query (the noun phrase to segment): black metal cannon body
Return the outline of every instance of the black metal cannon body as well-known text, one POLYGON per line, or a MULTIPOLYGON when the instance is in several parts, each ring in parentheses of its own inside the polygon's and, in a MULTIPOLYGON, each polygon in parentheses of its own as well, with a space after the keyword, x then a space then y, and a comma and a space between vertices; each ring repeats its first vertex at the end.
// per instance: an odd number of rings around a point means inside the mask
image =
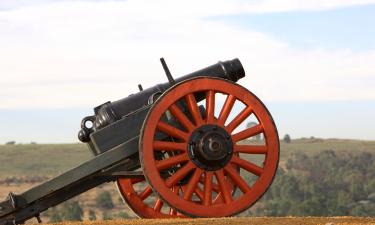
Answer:
MULTIPOLYGON (((84 118, 81 123, 81 129, 78 136, 81 141, 87 144, 95 157, 60 175, 21 194, 10 193, 7 199, 0 203, 0 225, 19 224, 33 217, 39 218, 40 213, 58 204, 105 182, 119 181, 121 179, 147 179, 153 191, 160 195, 161 200, 182 213, 171 212, 170 215, 207 216, 224 216, 235 213, 198 215, 180 208, 178 201, 175 206, 168 198, 159 191, 148 177, 152 173, 145 170, 148 166, 137 172, 144 160, 143 155, 138 154, 143 147, 145 133, 149 127, 148 123, 154 107, 158 106, 159 99, 168 99, 172 91, 181 92, 178 88, 196 80, 215 82, 229 82, 231 89, 234 82, 245 76, 244 70, 239 60, 235 59, 229 61, 221 62, 187 75, 178 78, 174 80, 165 64, 162 60, 169 82, 165 83, 143 90, 141 86, 139 92, 117 101, 104 103, 94 109, 95 114, 84 118)), ((178 127, 197 125, 187 121, 197 117, 198 111, 203 120, 212 108, 199 106, 196 111, 189 101, 197 102, 208 99, 206 92, 198 91, 188 96, 195 96, 184 102, 178 99, 178 108, 171 106, 170 111, 178 120, 170 121, 178 127), (186 117, 180 113, 185 113, 186 117)), ((235 145, 228 146, 232 141, 223 142, 220 135, 226 135, 226 131, 219 127, 220 133, 215 124, 204 124, 204 129, 211 128, 216 131, 206 132, 210 137, 209 148, 218 155, 208 155, 202 150, 206 146, 198 147, 187 146, 191 154, 200 154, 207 159, 198 163, 213 162, 210 158, 215 157, 222 161, 220 154, 232 155, 235 150, 235 145), (227 147, 219 147, 225 144, 227 147)), ((160 160, 175 157, 186 149, 178 149, 171 151, 171 146, 181 144, 173 133, 169 135, 170 125, 165 125, 168 121, 160 119, 164 133, 159 132, 153 137, 146 137, 150 139, 155 139, 157 144, 168 142, 161 154, 154 154, 160 160), (168 152, 169 156, 159 156, 168 152)), ((190 192, 188 184, 195 176, 187 174, 183 179, 187 182, 176 181, 173 186, 179 186, 182 192, 190 192), (188 191, 182 191, 185 186, 188 191)), ((167 176, 181 173, 186 162, 175 162, 172 168, 162 168, 169 171, 167 176)), ((278 159, 278 144, 273 136, 277 135, 276 129, 268 131, 265 124, 263 132, 275 132, 267 143, 277 150, 277 161, 278 159)), ((223 188, 209 196, 224 196, 227 205, 227 191, 223 188)), ((197 133, 194 140, 206 145, 206 137, 201 136, 197 133)), ((244 189, 244 184, 233 184, 232 192, 239 187, 244 189)), ((272 179, 276 169, 275 164, 269 170, 272 174, 272 179)), ((222 186, 218 177, 218 181, 212 185, 222 186)), ((144 217, 159 217, 143 215, 141 211, 137 213, 144 217)), ((230 176, 231 172, 225 172, 225 177, 230 176)), ((265 189, 272 182, 271 178, 265 189)), ((275 156, 271 156, 272 160, 275 161, 275 156)), ((256 112, 256 106, 251 112, 256 112)), ((214 120, 221 120, 221 116, 214 120)), ((124 194, 120 186, 120 193, 124 194)), ((255 202, 251 201, 247 207, 255 202)), ((241 205, 240 210, 245 210, 241 205)), ((258 195, 264 194, 264 190, 258 195)), ((131 199, 128 203, 133 204, 131 199)), ((260 154, 270 154, 265 152, 260 154)), ((227 160, 229 156, 225 156, 227 160)))

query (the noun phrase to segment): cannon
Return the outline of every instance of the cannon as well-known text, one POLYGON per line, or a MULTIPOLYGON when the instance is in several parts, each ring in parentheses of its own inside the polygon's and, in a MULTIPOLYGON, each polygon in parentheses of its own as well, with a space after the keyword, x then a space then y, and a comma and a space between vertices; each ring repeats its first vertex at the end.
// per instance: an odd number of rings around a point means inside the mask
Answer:
POLYGON ((240 60, 236 59, 220 62, 174 80, 163 58, 162 65, 169 81, 147 89, 139 85, 139 92, 117 101, 104 103, 94 108, 94 115, 83 118, 78 136, 79 140, 87 145, 94 157, 78 166, 21 194, 10 193, 6 199, 0 203, 0 225, 21 224, 27 220, 36 217, 40 223, 40 213, 64 201, 106 182, 115 182, 122 197, 134 212, 142 218, 207 217, 222 217, 235 215, 249 208, 264 194, 271 184, 277 169, 279 158, 279 138, 275 124, 267 108, 253 93, 235 82, 246 76, 240 60), (262 141, 254 141, 251 137, 263 135, 262 141), (253 123, 243 125, 249 118, 253 118, 253 123), (240 109, 234 109, 236 105, 241 105, 240 109))

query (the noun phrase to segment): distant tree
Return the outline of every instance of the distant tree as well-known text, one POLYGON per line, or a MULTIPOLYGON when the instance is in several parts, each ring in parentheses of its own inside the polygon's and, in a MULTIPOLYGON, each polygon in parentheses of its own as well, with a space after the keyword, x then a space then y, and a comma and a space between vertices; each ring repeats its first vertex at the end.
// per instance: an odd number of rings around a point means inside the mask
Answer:
POLYGON ((10 141, 6 142, 6 145, 15 145, 17 143, 14 141, 10 141))
POLYGON ((308 155, 304 153, 293 154, 288 157, 285 167, 279 168, 275 179, 269 190, 262 199, 259 207, 255 212, 256 216, 272 215, 273 216, 343 216, 375 216, 375 175, 374 171, 375 165, 375 154, 366 152, 356 153, 340 151, 340 154, 332 150, 322 150, 318 154, 308 155))
POLYGON ((82 221, 83 213, 83 211, 81 207, 78 202, 79 201, 67 201, 69 202, 65 202, 62 207, 61 214, 63 220, 74 221, 82 221))
POLYGON ((130 218, 129 214, 127 212, 123 211, 122 211, 118 213, 117 216, 118 218, 122 218, 125 219, 130 218))
POLYGON ((51 212, 49 219, 49 222, 52 223, 61 222, 62 220, 61 216, 57 210, 53 209, 51 212))
POLYGON ((289 134, 285 134, 284 138, 283 139, 285 143, 291 143, 291 138, 289 134))
POLYGON ((96 198, 96 202, 97 206, 103 209, 110 209, 114 208, 114 206, 110 193, 107 191, 102 191, 96 198))
POLYGON ((355 216, 359 216, 363 217, 370 216, 375 216, 375 206, 372 204, 360 204, 356 206, 351 210, 350 215, 355 216))
POLYGON ((112 215, 108 212, 104 212, 103 215, 103 220, 112 220, 113 219, 112 215))
POLYGON ((89 212, 89 220, 91 220, 92 221, 97 219, 96 216, 96 215, 94 210, 89 210, 88 214, 89 212))

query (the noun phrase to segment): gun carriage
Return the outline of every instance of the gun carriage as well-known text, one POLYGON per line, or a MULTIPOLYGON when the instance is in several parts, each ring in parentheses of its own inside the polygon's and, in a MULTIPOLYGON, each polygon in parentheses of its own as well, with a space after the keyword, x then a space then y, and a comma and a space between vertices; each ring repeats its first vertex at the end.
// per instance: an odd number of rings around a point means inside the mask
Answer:
POLYGON ((40 221, 39 214, 47 209, 106 182, 115 182, 123 198, 136 214, 144 218, 199 217, 221 217, 234 215, 245 210, 255 203, 266 191, 270 185, 276 172, 279 158, 279 140, 276 127, 270 114, 264 105, 252 92, 235 83, 246 75, 239 59, 221 62, 184 76, 174 79, 169 71, 165 61, 160 59, 169 81, 144 90, 139 84, 139 92, 117 101, 105 103, 94 108, 94 115, 83 118, 78 136, 79 140, 86 144, 95 157, 64 173, 21 194, 10 193, 5 201, 0 203, 0 225, 20 224, 35 216, 40 221), (263 135, 265 141, 260 144, 242 141, 259 134, 263 135), (255 126, 245 127, 240 125, 252 115, 258 120, 255 126), (250 155, 264 156, 260 166, 251 161, 250 155), (244 106, 239 112, 234 112, 233 107, 238 102, 244 106), (226 97, 222 102, 217 98, 218 94, 226 97), (254 175, 255 179, 249 180, 247 173, 254 175), (143 187, 139 191, 136 187, 143 187))

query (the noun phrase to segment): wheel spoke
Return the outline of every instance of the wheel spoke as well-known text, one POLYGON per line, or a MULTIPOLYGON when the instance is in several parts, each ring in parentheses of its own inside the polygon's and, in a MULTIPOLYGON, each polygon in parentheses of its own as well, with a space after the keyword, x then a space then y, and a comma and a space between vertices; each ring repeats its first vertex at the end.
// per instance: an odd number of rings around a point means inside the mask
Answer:
POLYGON ((196 169, 194 172, 194 175, 190 178, 189 183, 187 185, 186 191, 184 192, 184 196, 183 196, 185 200, 190 200, 193 194, 201 176, 203 172, 201 169, 197 168, 196 169))
POLYGON ((153 143, 153 147, 155 151, 181 151, 185 152, 187 149, 187 144, 188 143, 167 142, 169 141, 154 141, 153 143))
POLYGON ((185 127, 188 131, 190 131, 194 129, 194 125, 192 123, 187 117, 180 109, 176 104, 174 104, 169 107, 169 108, 170 111, 173 115, 178 121, 181 125, 185 127))
POLYGON ((195 122, 195 125, 198 126, 202 124, 203 122, 200 111, 197 104, 195 97, 193 94, 189 94, 185 96, 185 98, 189 111, 193 117, 195 122))
POLYGON ((250 191, 250 188, 246 182, 233 167, 229 164, 229 165, 224 168, 224 169, 231 179, 235 184, 235 185, 239 187, 243 193, 248 193, 246 192, 250 191))
POLYGON ((204 194, 202 190, 198 187, 196 187, 194 192, 195 192, 196 195, 202 202, 204 198, 204 194))
POLYGON ((254 136, 263 132, 263 126, 259 124, 253 127, 248 128, 240 132, 233 135, 232 134, 232 139, 235 143, 239 141, 243 140, 250 137, 254 136))
POLYGON ((260 176, 263 172, 263 168, 260 167, 252 163, 242 159, 237 156, 233 155, 231 161, 232 163, 237 164, 237 165, 251 173, 256 174, 254 175, 260 176))
POLYGON ((213 174, 214 173, 206 171, 208 172, 205 172, 204 189, 204 195, 203 204, 206 206, 208 206, 212 204, 212 180, 213 174))
POLYGON ((229 115, 236 100, 236 97, 232 95, 228 95, 223 106, 221 111, 219 115, 218 122, 219 124, 224 125, 229 115))
POLYGON ((195 168, 194 164, 190 161, 188 161, 188 163, 182 167, 175 173, 170 177, 168 178, 166 182, 166 186, 170 188, 170 187, 174 186, 177 182, 184 178, 191 170, 195 168))
POLYGON ((221 193, 222 193, 224 198, 224 202, 228 204, 229 203, 232 201, 232 197, 230 191, 228 189, 224 175, 223 170, 221 169, 216 171, 215 170, 215 174, 220 187, 221 193))
POLYGON ((206 92, 206 122, 209 123, 213 123, 214 121, 215 102, 215 92, 211 90, 206 92))
POLYGON ((162 207, 164 203, 160 198, 157 198, 157 199, 154 205, 154 210, 158 212, 160 212, 162 207))
POLYGON ((144 200, 151 195, 153 191, 152 192, 151 186, 150 188, 149 186, 145 189, 139 194, 137 195, 143 200, 144 200))
POLYGON ((187 141, 189 137, 188 134, 175 127, 172 126, 164 122, 160 121, 159 121, 157 125, 157 129, 166 134, 176 138, 180 139, 184 141, 187 141))
MULTIPOLYGON (((172 192, 177 195, 179 194, 178 191, 179 193, 179 188, 175 186, 172 188, 172 192)), ((176 215, 177 213, 177 211, 173 208, 171 206, 169 213, 171 215, 176 215)))
POLYGON ((245 119, 249 117, 249 116, 253 111, 251 107, 248 106, 240 112, 226 127, 226 129, 228 133, 232 133, 234 129, 236 129, 245 119))
MULTIPOLYGON (((220 191, 220 187, 216 184, 212 182, 210 183, 212 183, 211 186, 212 191, 216 192, 217 193, 221 192, 220 191)), ((205 183, 204 179, 199 182, 202 183, 204 186, 204 181, 205 183)))
POLYGON ((212 203, 213 204, 223 204, 225 202, 223 196, 221 192, 219 193, 218 193, 212 203))
POLYGON ((182 153, 182 154, 161 160, 156 162, 156 167, 158 170, 159 171, 166 169, 181 163, 189 160, 187 153, 182 153))
POLYGON ((255 154, 266 154, 267 152, 267 146, 257 145, 236 145, 235 143, 234 148, 234 153, 238 153, 255 154))
MULTIPOLYGON (((204 196, 203 191, 198 187, 200 186, 196 186, 194 190, 194 192, 198 198, 199 198, 202 202, 204 197, 203 194, 204 196)), ((182 192, 185 193, 187 189, 187 185, 183 185, 185 186, 182 186, 182 192)))
POLYGON ((144 176, 143 178, 131 178, 131 184, 136 184, 144 181, 145 180, 144 176))
POLYGON ((176 215, 177 213, 175 209, 171 208, 170 207, 169 215, 176 215))

